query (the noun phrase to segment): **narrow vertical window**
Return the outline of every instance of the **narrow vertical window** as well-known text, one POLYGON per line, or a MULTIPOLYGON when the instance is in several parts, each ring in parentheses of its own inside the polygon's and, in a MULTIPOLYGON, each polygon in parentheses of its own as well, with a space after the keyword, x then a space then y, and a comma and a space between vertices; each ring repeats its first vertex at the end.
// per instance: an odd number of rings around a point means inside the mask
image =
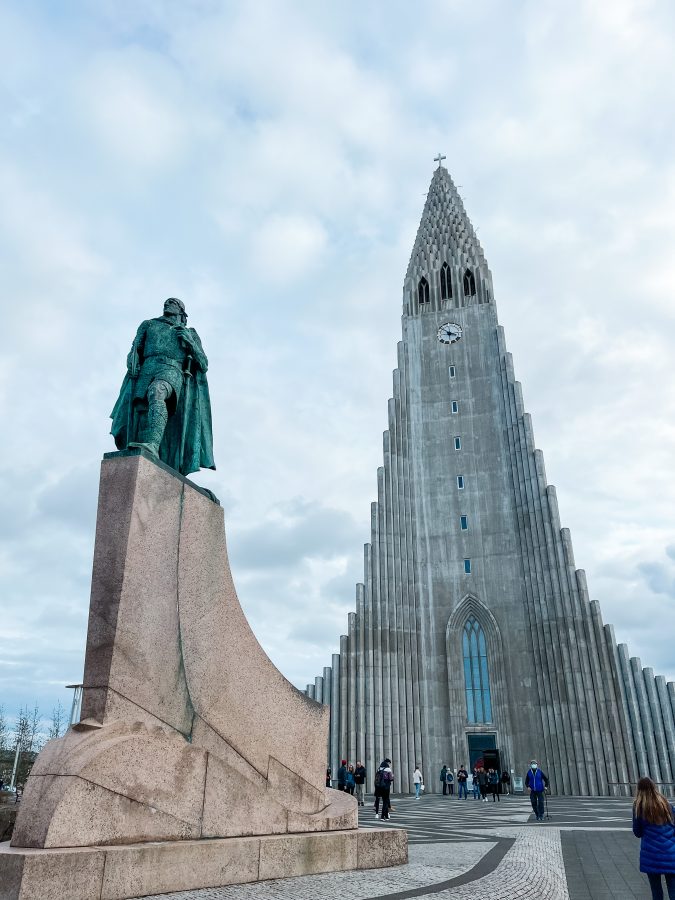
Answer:
POLYGON ((464 274, 463 279, 464 296, 474 296, 476 293, 476 285, 474 273, 469 269, 467 269, 464 274))
POLYGON ((457 478, 457 486, 459 490, 464 489, 464 479, 463 475, 458 475, 457 478))
POLYGON ((454 441, 454 446, 455 450, 460 450, 461 448, 461 437, 457 436, 455 436, 454 441))
POLYGON ((451 411, 454 415, 458 413, 458 402, 456 401, 452 401, 451 407, 451 411))
POLYGON ((418 299, 420 304, 428 303, 430 298, 429 291, 429 284, 424 276, 420 281, 418 285, 418 299))
POLYGON ((440 272, 441 300, 447 300, 452 298, 452 287, 450 267, 444 262, 440 272))
POLYGON ((464 531, 468 530, 468 519, 467 515, 461 515, 460 518, 460 529, 464 531))
POLYGON ((466 558, 464 560, 464 573, 467 574, 471 574, 471 560, 466 558))
POLYGON ((466 700, 468 721, 474 723, 486 723, 492 721, 491 697, 489 679, 486 643, 483 630, 474 616, 470 616, 465 625, 462 640, 466 700))
POLYGON ((456 376, 456 369, 454 365, 453 365, 449 367, 449 377, 451 378, 455 378, 456 376))

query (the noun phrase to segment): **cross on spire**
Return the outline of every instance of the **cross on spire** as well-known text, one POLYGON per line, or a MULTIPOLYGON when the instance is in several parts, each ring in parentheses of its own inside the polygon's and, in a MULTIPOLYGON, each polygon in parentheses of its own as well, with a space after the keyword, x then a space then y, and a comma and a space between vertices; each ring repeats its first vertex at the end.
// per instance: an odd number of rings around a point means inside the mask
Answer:
POLYGON ((446 159, 446 156, 441 154, 439 150, 438 155, 434 158, 434 162, 438 162, 438 168, 441 168, 442 161, 446 159))

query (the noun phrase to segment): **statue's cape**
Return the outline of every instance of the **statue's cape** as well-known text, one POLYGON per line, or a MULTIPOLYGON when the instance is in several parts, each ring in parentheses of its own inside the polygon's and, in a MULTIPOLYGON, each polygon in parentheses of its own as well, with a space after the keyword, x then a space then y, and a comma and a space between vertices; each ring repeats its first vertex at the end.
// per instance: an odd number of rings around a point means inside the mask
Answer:
MULTIPOLYGON (((169 417, 159 455, 161 460, 182 474, 187 475, 202 468, 214 469, 212 423, 209 391, 206 374, 198 370, 191 379, 186 379, 175 411, 169 417)), ((111 431, 118 449, 125 449, 130 440, 138 440, 137 435, 127 435, 131 402, 134 390, 134 380, 126 373, 119 395, 111 414, 112 423, 111 431)))

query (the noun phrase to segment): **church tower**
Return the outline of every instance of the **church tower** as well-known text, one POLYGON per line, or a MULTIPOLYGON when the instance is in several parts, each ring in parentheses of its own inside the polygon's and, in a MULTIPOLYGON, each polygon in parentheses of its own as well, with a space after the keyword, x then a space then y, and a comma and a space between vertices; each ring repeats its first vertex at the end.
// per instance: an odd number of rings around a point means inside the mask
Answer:
POLYGON ((547 483, 542 453, 535 448, 532 426, 497 317, 491 274, 481 247, 453 181, 439 162, 430 187, 404 282, 402 332, 383 447, 383 466, 377 471, 378 498, 371 508, 371 541, 365 545, 363 583, 356 586, 356 607, 331 664, 305 693, 331 706, 329 762, 334 775, 341 758, 365 761, 370 780, 381 759, 390 757, 400 790, 410 791, 412 770, 419 762, 432 790, 439 789, 437 773, 444 763, 455 769, 484 758, 521 775, 536 756, 559 794, 613 794, 628 793, 627 784, 645 773, 662 782, 671 781, 675 766, 675 686, 629 658, 625 644, 617 648, 611 626, 603 626, 598 604, 589 600, 584 571, 576 569, 569 531, 560 525, 555 488, 547 483))

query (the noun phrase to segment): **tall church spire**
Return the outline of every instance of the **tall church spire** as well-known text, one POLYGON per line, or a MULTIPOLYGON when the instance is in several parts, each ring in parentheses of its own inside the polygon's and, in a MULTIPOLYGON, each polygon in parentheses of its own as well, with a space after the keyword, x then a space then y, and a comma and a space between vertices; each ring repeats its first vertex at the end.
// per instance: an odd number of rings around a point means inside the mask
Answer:
POLYGON ((492 295, 490 274, 484 253, 457 189, 446 168, 439 164, 433 175, 407 270, 404 289, 404 308, 409 315, 424 308, 416 302, 432 304, 428 309, 440 309, 444 301, 455 300, 450 306, 463 306, 475 302, 489 302, 492 295), (445 277, 441 285, 441 270, 445 264, 452 288, 446 288, 445 277), (469 285, 465 291, 464 276, 468 272, 474 283, 474 289, 469 285), (474 296, 475 300, 465 299, 474 296))

